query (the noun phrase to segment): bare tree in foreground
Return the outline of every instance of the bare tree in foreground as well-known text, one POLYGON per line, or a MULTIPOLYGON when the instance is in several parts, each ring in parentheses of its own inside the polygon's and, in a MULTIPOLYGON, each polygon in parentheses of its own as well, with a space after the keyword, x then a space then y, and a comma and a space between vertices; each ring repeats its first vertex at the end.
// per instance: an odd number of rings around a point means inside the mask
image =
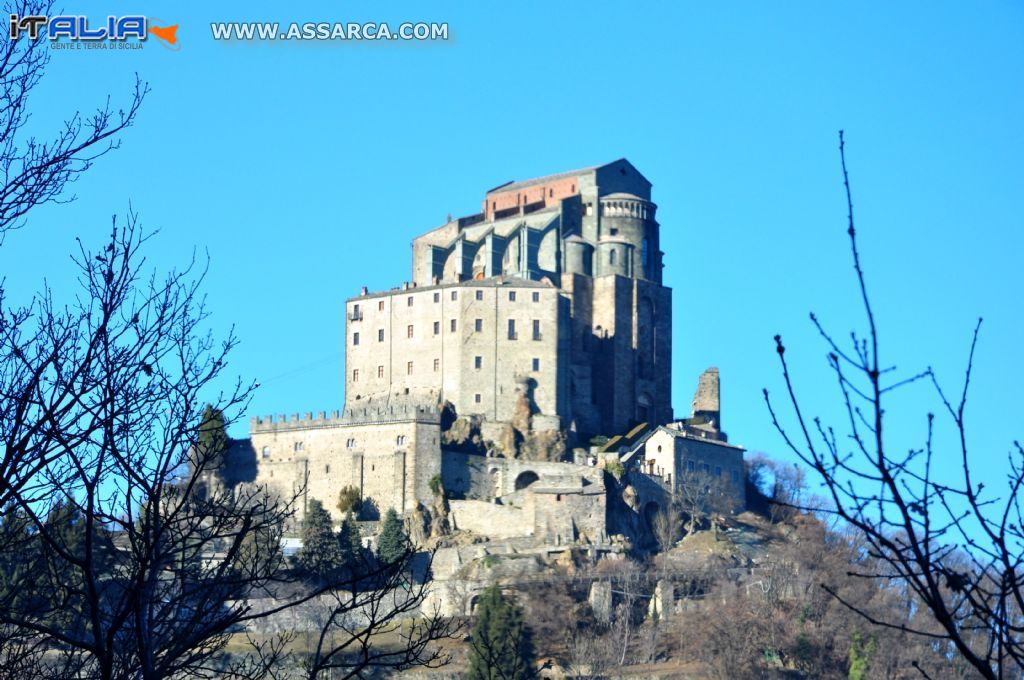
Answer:
MULTIPOLYGON (((240 413, 253 386, 236 382, 217 394, 234 336, 218 341, 205 331, 206 313, 200 293, 202 275, 189 266, 166 275, 144 275, 146 237, 131 214, 96 251, 81 245, 73 260, 79 274, 77 290, 43 291, 27 304, 10 304, 0 279, 0 678, 48 678, 283 677, 303 662, 285 651, 288 635, 250 641, 244 653, 230 653, 248 623, 338 592, 347 580, 303 584, 306 575, 289 568, 278 551, 281 526, 293 515, 295 497, 280 498, 251 487, 200 489, 196 484, 222 462, 221 452, 203 444, 200 413, 208 401, 227 414, 227 422, 240 413), (270 608, 254 608, 251 603, 262 596, 270 608)), ((132 124, 148 88, 139 81, 123 110, 106 103, 91 115, 74 114, 47 140, 24 136, 31 91, 41 80, 50 56, 48 42, 23 36, 0 47, 0 246, 6 233, 25 224, 34 206, 72 200, 66 190, 98 157, 118 147, 119 134, 132 124)), ((370 564, 360 576, 362 602, 376 602, 375 613, 362 619, 370 629, 398 617, 387 605, 386 575, 409 570, 413 556, 411 549, 389 565, 370 564)), ((364 657, 362 668, 406 666, 439 661, 418 622, 396 658, 373 657, 374 642, 364 635, 348 648, 364 657)), ((52 15, 50 1, 7 3, 8 15, 52 15)), ((411 614, 416 597, 405 597, 399 614, 411 614)), ((438 636, 444 627, 433 626, 425 634, 438 636)))
POLYGON ((867 334, 852 333, 850 349, 843 349, 812 313, 811 319, 829 348, 828 362, 837 382, 846 416, 841 432, 809 414, 797 394, 780 336, 775 337, 790 406, 797 425, 793 434, 783 426, 767 390, 763 392, 774 424, 791 450, 821 477, 833 511, 860 534, 880 568, 857 572, 857 576, 881 580, 905 589, 933 616, 936 627, 916 628, 875 616, 831 589, 832 595, 873 623, 929 638, 939 645, 948 645, 984 677, 999 678, 1024 671, 1022 565, 1024 549, 1020 493, 1024 478, 1024 450, 1018 441, 1008 459, 1007 486, 999 496, 988 491, 973 476, 965 414, 980 320, 974 330, 962 390, 956 399, 949 399, 930 367, 913 376, 899 377, 881 357, 879 336, 858 249, 842 131, 839 149, 848 209, 848 230, 855 272, 868 324, 867 334), (886 437, 886 406, 891 392, 920 380, 932 385, 956 433, 946 447, 956 450, 959 482, 951 484, 933 477, 933 466, 953 463, 936 456, 937 442, 933 441, 934 415, 926 415, 927 436, 923 445, 905 454, 894 452, 886 437))
MULTIPOLYGON (((34 40, 24 36, 16 40, 6 39, 0 49, 0 180, 0 244, 5 233, 20 226, 28 212, 36 206, 52 202, 73 200, 63 194, 66 186, 87 170, 96 159, 117 147, 119 133, 131 126, 148 90, 147 85, 136 79, 134 91, 126 106, 118 111, 112 108, 109 99, 90 116, 75 112, 49 140, 41 140, 19 134, 29 117, 29 95, 41 78, 49 61, 51 52, 46 38, 34 40)), ((15 0, 4 4, 5 16, 52 15, 53 4, 50 0, 15 0)))
POLYGON ((202 436, 205 406, 211 400, 226 424, 241 413, 254 386, 235 381, 228 392, 215 393, 235 338, 217 341, 203 328, 208 317, 198 290, 203 277, 187 269, 164 276, 141 276, 142 250, 147 241, 132 214, 99 251, 82 250, 76 258, 82 289, 73 307, 58 308, 48 290, 26 307, 5 313, 0 339, 0 385, 5 405, 0 424, 5 443, 35 465, 6 486, 8 497, 0 524, 0 651, 9 657, 9 668, 35 669, 18 677, 165 678, 180 676, 258 678, 304 662, 284 652, 287 636, 253 643, 244 654, 226 654, 228 644, 248 623, 318 600, 332 606, 308 678, 330 669, 404 668, 447 661, 430 644, 452 632, 446 619, 427 617, 385 651, 373 637, 417 616, 427 585, 410 580, 414 552, 410 547, 386 564, 368 562, 356 572, 313 581, 287 565, 278 551, 282 526, 292 517, 300 491, 283 498, 253 486, 199 488, 200 481, 223 460, 220 439, 202 436), (271 605, 254 608, 256 599, 271 605))

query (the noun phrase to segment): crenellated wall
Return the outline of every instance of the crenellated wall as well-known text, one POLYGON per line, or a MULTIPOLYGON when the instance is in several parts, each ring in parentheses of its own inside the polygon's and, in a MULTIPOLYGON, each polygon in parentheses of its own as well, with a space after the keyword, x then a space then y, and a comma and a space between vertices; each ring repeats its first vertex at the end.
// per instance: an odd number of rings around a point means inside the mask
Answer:
POLYGON ((364 500, 372 501, 382 515, 389 507, 403 514, 421 501, 431 498, 429 479, 441 473, 439 413, 437 409, 382 409, 381 415, 331 413, 295 415, 291 418, 253 418, 249 439, 234 443, 229 453, 229 467, 242 472, 234 481, 263 485, 285 497, 298 496, 298 520, 302 517, 309 499, 319 499, 338 522, 341 518, 336 506, 340 490, 347 486, 360 487, 364 500))

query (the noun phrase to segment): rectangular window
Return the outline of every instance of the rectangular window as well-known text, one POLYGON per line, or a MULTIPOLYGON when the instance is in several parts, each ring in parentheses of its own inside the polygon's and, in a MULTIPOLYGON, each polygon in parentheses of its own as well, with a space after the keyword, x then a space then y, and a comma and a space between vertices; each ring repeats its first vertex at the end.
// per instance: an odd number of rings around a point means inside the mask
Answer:
POLYGON ((352 374, 352 381, 355 382, 359 380, 359 370, 357 369, 353 369, 352 374))
POLYGON ((407 363, 407 375, 412 375, 413 371, 413 362, 411 361, 407 363))
POLYGON ((440 301, 440 297, 441 297, 439 292, 435 292, 433 295, 433 302, 435 303, 439 303, 440 301))
POLYGON ((509 291, 508 296, 509 301, 513 301, 512 302, 516 301, 516 292, 514 291, 509 291))
POLYGON ((452 290, 450 295, 450 299, 453 301, 457 300, 457 291, 452 290))
POLYGON ((383 378, 384 376, 384 366, 379 364, 377 374, 378 378, 383 378))
POLYGON ((414 336, 414 326, 412 325, 408 325, 407 328, 407 338, 413 338, 414 336))
POLYGON ((384 311, 385 304, 383 299, 378 302, 378 311, 384 311))
POLYGON ((482 368, 482 356, 475 356, 474 359, 474 368, 478 370, 482 368))
POLYGON ((440 322, 436 320, 433 324, 433 331, 434 335, 438 335, 440 332, 440 322))
POLYGON ((705 463, 703 464, 702 465, 702 472, 705 474, 710 474, 710 465, 706 463, 705 463))
POLYGON ((687 471, 690 472, 694 472, 695 470, 695 465, 694 461, 690 460, 688 461, 687 462, 687 471))
POLYGON ((440 368, 440 362, 439 358, 435 358, 433 361, 433 368, 434 372, 438 372, 440 368))
POLYGON ((411 307, 412 305, 413 307, 413 296, 408 296, 407 299, 407 306, 411 307))
POLYGON ((532 320, 532 336, 533 340, 541 340, 542 338, 540 320, 532 320))
POLYGON ((358 332, 354 332, 356 333, 353 333, 353 345, 359 345, 360 338, 358 332))
POLYGON ((483 328, 483 323, 482 319, 478 318, 474 320, 474 328, 475 332, 482 332, 483 328))
POLYGON ((536 372, 540 370, 540 362, 539 358, 533 358, 532 361, 532 369, 535 373, 536 372))
POLYGON ((475 293, 475 299, 479 301, 479 300, 483 300, 483 291, 481 290, 476 290, 475 293))
POLYGON ((716 476, 720 477, 722 473, 722 469, 720 466, 716 466, 715 469, 715 476, 716 476))
POLYGON ((327 464, 325 466, 325 474, 329 474, 330 472, 330 466, 331 465, 327 464))
POLYGON ((451 332, 455 332, 457 328, 457 320, 455 319, 451 319, 450 322, 450 330, 451 332))
POLYGON ((353 318, 358 318, 360 311, 360 306, 358 303, 353 305, 353 318))
POLYGON ((507 326, 507 335, 508 339, 512 340, 516 340, 516 328, 514 319, 508 319, 507 326))
POLYGON ((735 470, 734 469, 731 473, 731 477, 733 484, 738 484, 740 480, 740 475, 739 471, 735 470))
POLYGON ((378 332, 378 342, 383 342, 384 340, 384 329, 379 329, 378 332))
POLYGON ((535 302, 539 302, 540 300, 540 293, 538 292, 533 292, 532 295, 532 301, 535 302))
POLYGON ((481 394, 478 393, 474 395, 474 399, 475 403, 480 404, 482 399, 481 394))

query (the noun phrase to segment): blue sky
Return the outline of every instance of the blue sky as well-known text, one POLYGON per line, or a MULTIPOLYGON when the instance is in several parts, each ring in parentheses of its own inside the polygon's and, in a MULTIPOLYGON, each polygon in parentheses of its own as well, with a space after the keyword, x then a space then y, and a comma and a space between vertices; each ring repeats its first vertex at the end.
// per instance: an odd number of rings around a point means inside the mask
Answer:
MULTIPOLYGON (((46 279, 59 290, 71 283, 74 236, 97 242, 130 201, 148 227, 162 230, 149 264, 166 269, 198 248, 209 253, 208 299, 215 331, 234 326, 241 341, 230 369, 261 383, 251 414, 330 410, 343 404, 343 301, 361 288, 386 289, 410 278, 410 239, 453 215, 475 213, 485 190, 500 183, 626 157, 653 182, 674 305, 673 406, 685 416, 699 372, 712 364, 722 370, 724 425, 736 443, 784 457, 759 393, 780 386, 772 335, 783 333, 810 407, 832 417, 835 390, 807 313, 813 309, 841 337, 862 320, 850 268, 836 132, 845 130, 863 255, 881 326, 885 360, 909 372, 931 365, 956 388, 976 317, 984 316, 970 421, 976 454, 993 476, 1021 427, 1024 330, 1021 269, 1024 183, 1024 8, 1016 3, 715 3, 385 2, 307 3, 301 12, 252 2, 243 5, 148 3, 143 12, 179 26, 180 52, 150 46, 135 52, 56 52, 32 103, 33 130, 43 134, 77 109, 89 110, 108 96, 124 101, 136 71, 153 89, 119 152, 103 159, 74 186, 77 202, 42 208, 0 248, 0 266, 11 300, 23 299, 46 279), (438 44, 223 44, 211 40, 209 21, 448 21, 452 40, 438 44)), ((913 388, 892 406, 895 444, 908 446, 924 431, 924 412, 937 406, 925 388, 913 388)), ((89 2, 81 10, 97 18, 130 8, 89 2)))

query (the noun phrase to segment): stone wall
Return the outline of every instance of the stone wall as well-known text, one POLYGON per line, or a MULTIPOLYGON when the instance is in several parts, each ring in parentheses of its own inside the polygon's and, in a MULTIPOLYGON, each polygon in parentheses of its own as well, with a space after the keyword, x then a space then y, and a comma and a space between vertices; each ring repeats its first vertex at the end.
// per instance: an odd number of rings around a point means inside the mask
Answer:
POLYGON ((559 384, 558 340, 559 326, 559 293, 551 286, 513 279, 407 289, 357 297, 347 302, 346 349, 346 406, 351 407, 364 400, 378 401, 411 396, 425 402, 451 401, 459 415, 480 415, 495 421, 510 421, 519 391, 526 390, 536 411, 553 417, 558 415, 559 384))
POLYGON ((450 518, 454 529, 468 531, 494 539, 501 539, 534 535, 533 517, 522 508, 497 504, 489 502, 472 500, 451 500, 450 505, 450 518))
POLYGON ((360 488, 365 503, 374 505, 382 515, 389 507, 403 514, 418 502, 430 499, 429 479, 441 473, 439 421, 431 419, 381 419, 355 423, 340 417, 312 417, 309 413, 305 418, 254 419, 249 439, 234 443, 228 457, 228 468, 234 471, 233 483, 253 483, 263 485, 285 497, 298 494, 298 520, 302 517, 309 499, 318 499, 338 522, 341 518, 336 506, 340 490, 347 485, 360 488))
POLYGON ((442 480, 446 490, 455 495, 477 500, 491 500, 497 497, 510 496, 536 482, 543 486, 569 486, 573 487, 592 486, 603 488, 603 471, 593 466, 579 465, 572 463, 523 460, 519 459, 495 458, 446 450, 442 452, 442 480))

